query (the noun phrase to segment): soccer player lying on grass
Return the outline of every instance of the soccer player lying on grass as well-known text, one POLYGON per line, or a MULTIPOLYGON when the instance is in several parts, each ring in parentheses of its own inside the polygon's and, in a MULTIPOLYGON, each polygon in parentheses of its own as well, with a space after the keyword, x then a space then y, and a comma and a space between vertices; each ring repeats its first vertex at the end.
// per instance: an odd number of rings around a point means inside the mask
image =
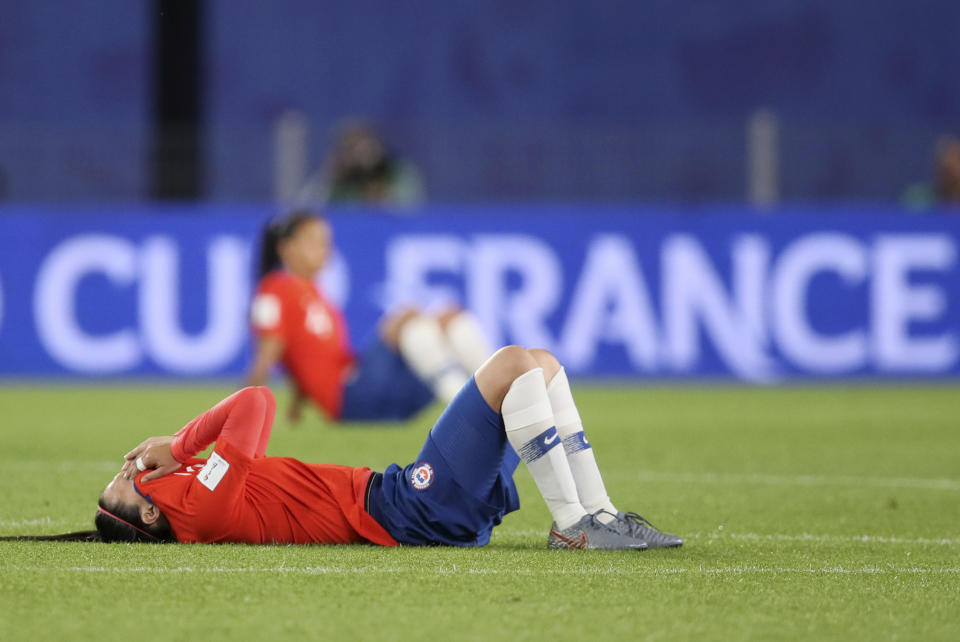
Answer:
POLYGON ((293 382, 295 394, 289 413, 291 420, 298 419, 302 402, 309 398, 332 420, 348 421, 408 419, 437 399, 449 404, 468 378, 493 352, 473 316, 459 309, 450 309, 435 317, 409 309, 385 316, 376 337, 359 356, 353 353, 342 313, 327 299, 314 282, 326 263, 333 243, 330 225, 317 214, 299 211, 266 227, 262 243, 259 284, 251 306, 252 329, 257 339, 255 353, 248 375, 249 385, 265 385, 273 368, 281 362, 293 382))
POLYGON ((482 546, 488 543, 492 530, 505 514, 520 507, 512 475, 520 458, 525 462, 555 521, 548 534, 547 547, 565 549, 636 549, 681 546, 681 538, 659 532, 638 514, 618 512, 608 497, 590 445, 586 439, 564 369, 549 352, 510 346, 498 351, 482 365, 437 420, 415 462, 403 468, 393 463, 382 475, 366 468, 304 463, 292 458, 264 456, 275 412, 275 399, 265 386, 241 389, 189 423, 174 436, 149 438, 126 455, 127 462, 101 494, 95 523, 102 541, 153 542, 345 544, 482 546), (193 456, 215 441, 215 447, 207 460, 193 456))

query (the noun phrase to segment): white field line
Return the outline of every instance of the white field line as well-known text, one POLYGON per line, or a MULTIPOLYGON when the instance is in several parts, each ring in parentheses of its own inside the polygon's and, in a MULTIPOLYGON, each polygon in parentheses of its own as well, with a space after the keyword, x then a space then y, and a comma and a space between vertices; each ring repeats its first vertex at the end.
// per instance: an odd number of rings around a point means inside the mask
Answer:
POLYGON ((960 546, 960 537, 950 538, 912 538, 865 535, 840 536, 836 535, 820 535, 805 533, 789 535, 785 534, 732 533, 728 534, 716 533, 697 533, 692 535, 690 539, 698 539, 717 540, 730 539, 748 541, 789 542, 842 543, 886 544, 917 545, 960 546))
MULTIPOLYGON (((838 535, 805 533, 793 534, 763 534, 748 532, 698 532, 683 535, 686 541, 690 542, 706 540, 711 541, 731 540, 757 542, 771 542, 883 544, 914 546, 960 546, 960 537, 941 537, 937 538, 921 537, 909 538, 862 534, 863 535, 838 535)), ((0 528, 26 528, 62 526, 68 525, 67 521, 46 516, 41 518, 21 520, 0 520, 0 528)), ((495 538, 512 537, 531 538, 546 537, 544 531, 532 529, 512 529, 501 527, 494 531, 495 538)))
MULTIPOLYGON (((687 542, 731 540, 759 542, 843 543, 864 544, 886 544, 924 546, 960 546, 960 537, 928 538, 921 537, 915 538, 893 537, 874 535, 837 535, 804 533, 796 534, 767 534, 749 533, 700 532, 682 535, 687 542)), ((546 539, 546 531, 530 529, 507 529, 501 528, 494 530, 494 537, 514 537, 533 538, 540 537, 546 539)))
POLYGON ((668 472, 642 471, 635 473, 612 472, 603 476, 620 479, 627 478, 640 481, 703 484, 729 484, 791 486, 866 486, 884 488, 907 488, 931 490, 960 491, 960 479, 929 479, 925 478, 815 475, 785 475, 765 474, 668 472))
POLYGON ((816 567, 770 567, 755 565, 719 567, 676 568, 611 567, 587 569, 497 569, 469 567, 454 565, 425 568, 421 565, 405 567, 392 566, 384 567, 375 566, 355 567, 313 566, 298 567, 285 565, 262 567, 208 567, 92 566, 54 567, 9 565, 0 567, 5 572, 37 573, 44 572, 91 573, 128 575, 138 573, 166 575, 215 574, 369 575, 384 575, 412 573, 418 576, 477 575, 539 576, 543 575, 572 576, 634 575, 645 576, 702 575, 842 575, 960 575, 960 567, 916 567, 890 566, 846 567, 838 566, 816 567))
POLYGON ((0 528, 7 529, 7 528, 46 527, 50 527, 58 525, 64 525, 68 522, 64 520, 55 520, 48 516, 34 519, 14 520, 0 520, 0 528))
MULTIPOLYGON (((960 546, 960 537, 895 537, 865 534, 859 535, 839 535, 806 533, 792 534, 763 534, 748 532, 732 532, 713 531, 683 534, 687 542, 707 540, 712 541, 732 540, 758 542, 834 543, 911 545, 920 546, 960 546)), ((49 516, 20 520, 0 520, 0 528, 6 529, 11 528, 64 527, 73 523, 62 519, 55 519, 49 516)), ((531 538, 546 537, 544 530, 530 529, 511 529, 507 527, 501 527, 494 530, 494 538, 512 537, 531 538)), ((84 525, 77 525, 78 530, 84 525)))

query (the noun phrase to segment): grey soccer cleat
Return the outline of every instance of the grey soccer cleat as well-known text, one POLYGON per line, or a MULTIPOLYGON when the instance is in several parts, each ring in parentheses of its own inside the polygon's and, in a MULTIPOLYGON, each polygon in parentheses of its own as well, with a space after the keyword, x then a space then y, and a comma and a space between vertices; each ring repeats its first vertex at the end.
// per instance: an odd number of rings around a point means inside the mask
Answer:
MULTIPOLYGON (((650 548, 666 548, 683 546, 683 539, 678 536, 665 533, 658 531, 650 521, 635 512, 626 512, 618 511, 609 525, 619 532, 646 542, 650 548)), ((595 517, 601 513, 613 514, 602 509, 594 513, 595 517)))
POLYGON ((549 549, 573 549, 580 550, 587 549, 610 550, 644 550, 649 546, 646 542, 618 529, 612 528, 599 522, 593 515, 585 515, 580 521, 564 530, 559 530, 555 521, 552 525, 547 544, 549 549))

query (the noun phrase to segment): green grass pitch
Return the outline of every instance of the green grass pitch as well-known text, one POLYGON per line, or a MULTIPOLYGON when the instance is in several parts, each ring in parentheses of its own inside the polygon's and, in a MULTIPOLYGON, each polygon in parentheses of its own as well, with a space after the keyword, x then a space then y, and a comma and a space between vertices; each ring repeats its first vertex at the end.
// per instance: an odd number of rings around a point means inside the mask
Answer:
MULTIPOLYGON (((240 639, 621 640, 960 640, 960 387, 649 388, 588 386, 577 390, 581 410, 611 496, 619 507, 640 512, 662 528, 686 537, 683 549, 641 552, 563 552, 544 549, 550 517, 523 467, 516 475, 524 508, 508 517, 485 549, 337 547, 166 546, 0 542, 0 640, 240 639)), ((77 387, 16 384, 0 388, 0 533, 9 535, 63 532, 91 527, 96 495, 119 467, 122 453, 148 435, 169 434, 230 391, 218 386, 77 387)), ((268 454, 381 468, 413 459, 439 409, 435 408, 403 427, 333 428, 312 414, 296 429, 279 418, 268 454)))

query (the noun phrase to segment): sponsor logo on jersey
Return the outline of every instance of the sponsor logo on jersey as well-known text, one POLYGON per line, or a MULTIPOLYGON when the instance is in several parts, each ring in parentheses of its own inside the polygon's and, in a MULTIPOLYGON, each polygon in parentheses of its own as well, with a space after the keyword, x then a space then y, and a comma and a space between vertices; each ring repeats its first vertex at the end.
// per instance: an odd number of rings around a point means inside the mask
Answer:
POLYGON ((225 476, 230 466, 231 465, 215 451, 213 451, 204 466, 199 472, 197 478, 201 484, 213 492, 225 476))
POLYGON ((424 490, 430 487, 434 481, 435 475, 433 468, 428 462, 420 462, 413 469, 410 480, 413 487, 418 490, 424 490))

